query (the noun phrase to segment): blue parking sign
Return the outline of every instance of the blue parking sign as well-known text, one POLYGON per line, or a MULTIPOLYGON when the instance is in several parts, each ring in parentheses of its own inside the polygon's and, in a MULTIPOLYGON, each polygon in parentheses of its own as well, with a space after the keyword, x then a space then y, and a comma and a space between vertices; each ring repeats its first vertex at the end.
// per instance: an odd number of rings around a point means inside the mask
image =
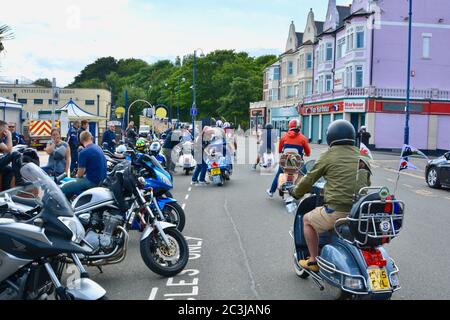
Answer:
POLYGON ((197 108, 191 108, 191 115, 192 117, 196 117, 198 115, 198 111, 197 108))

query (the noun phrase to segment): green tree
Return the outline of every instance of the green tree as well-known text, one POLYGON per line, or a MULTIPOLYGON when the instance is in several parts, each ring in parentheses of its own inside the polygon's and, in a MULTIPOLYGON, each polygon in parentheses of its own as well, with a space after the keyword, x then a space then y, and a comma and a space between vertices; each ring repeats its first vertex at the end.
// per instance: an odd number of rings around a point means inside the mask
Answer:
POLYGON ((33 82, 35 83, 32 84, 39 86, 45 87, 47 88, 51 88, 52 86, 52 81, 48 79, 44 78, 46 79, 39 79, 33 82))

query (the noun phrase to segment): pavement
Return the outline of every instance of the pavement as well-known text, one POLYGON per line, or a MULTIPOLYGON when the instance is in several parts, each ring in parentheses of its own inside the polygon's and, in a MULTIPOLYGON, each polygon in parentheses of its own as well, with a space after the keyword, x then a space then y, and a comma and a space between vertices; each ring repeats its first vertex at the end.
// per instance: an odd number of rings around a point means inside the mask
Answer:
MULTIPOLYGON (((266 299, 275 300, 326 300, 335 298, 336 291, 328 287, 321 293, 312 281, 299 279, 293 271, 293 242, 289 234, 295 217, 288 214, 280 197, 268 198, 265 191, 271 183, 274 175, 265 175, 252 171, 250 165, 236 165, 232 180, 221 188, 213 186, 190 187, 190 178, 180 173, 175 174, 174 196, 185 209, 187 221, 184 233, 190 247, 190 260, 184 272, 173 278, 163 278, 150 271, 141 259, 139 251, 139 233, 132 233, 126 260, 118 265, 104 267, 101 274, 97 268, 88 268, 93 279, 106 289, 110 299, 125 300, 163 300, 167 299, 228 300, 266 299)), ((393 295, 393 299, 450 299, 450 275, 447 271, 450 258, 450 249, 448 242, 450 196, 449 190, 431 190, 425 182, 423 169, 427 161, 413 159, 419 170, 405 172, 400 176, 398 195, 406 204, 406 213, 404 231, 386 247, 399 266, 402 289, 393 295)), ((375 152, 373 185, 382 185, 394 189, 399 156, 375 152)), ((327 147, 314 145, 312 159, 316 159, 327 147)), ((241 138, 239 142, 241 156, 242 147, 246 144, 241 138)), ((251 148, 254 156, 256 147, 251 148)), ((249 154, 246 158, 254 160, 249 154)))

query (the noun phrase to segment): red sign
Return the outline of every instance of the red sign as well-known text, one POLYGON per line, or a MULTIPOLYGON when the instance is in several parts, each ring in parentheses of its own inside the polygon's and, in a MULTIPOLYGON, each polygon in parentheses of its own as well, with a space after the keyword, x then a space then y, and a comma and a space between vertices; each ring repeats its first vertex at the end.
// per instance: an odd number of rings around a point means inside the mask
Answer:
POLYGON ((303 106, 299 108, 300 110, 300 115, 318 114, 335 113, 339 112, 343 112, 343 104, 342 102, 338 102, 336 103, 332 103, 323 105, 307 106, 303 106))

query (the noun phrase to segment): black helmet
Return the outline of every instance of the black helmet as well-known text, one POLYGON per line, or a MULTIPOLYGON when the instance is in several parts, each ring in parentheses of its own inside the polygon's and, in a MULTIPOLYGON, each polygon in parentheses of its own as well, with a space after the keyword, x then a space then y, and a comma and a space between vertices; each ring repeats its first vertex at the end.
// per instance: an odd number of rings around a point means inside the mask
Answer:
POLYGON ((350 145, 354 146, 356 139, 356 133, 354 128, 352 124, 345 120, 337 120, 330 124, 328 128, 326 136, 327 136, 327 142, 330 147, 337 145, 350 145))
POLYGON ((25 163, 30 163, 30 162, 35 164, 38 166, 40 166, 40 159, 38 154, 35 149, 29 148, 27 148, 23 151, 22 156, 23 154, 22 162, 25 163))
POLYGON ((266 124, 265 129, 268 130, 273 130, 274 128, 272 124, 271 123, 267 123, 269 124, 266 124))

